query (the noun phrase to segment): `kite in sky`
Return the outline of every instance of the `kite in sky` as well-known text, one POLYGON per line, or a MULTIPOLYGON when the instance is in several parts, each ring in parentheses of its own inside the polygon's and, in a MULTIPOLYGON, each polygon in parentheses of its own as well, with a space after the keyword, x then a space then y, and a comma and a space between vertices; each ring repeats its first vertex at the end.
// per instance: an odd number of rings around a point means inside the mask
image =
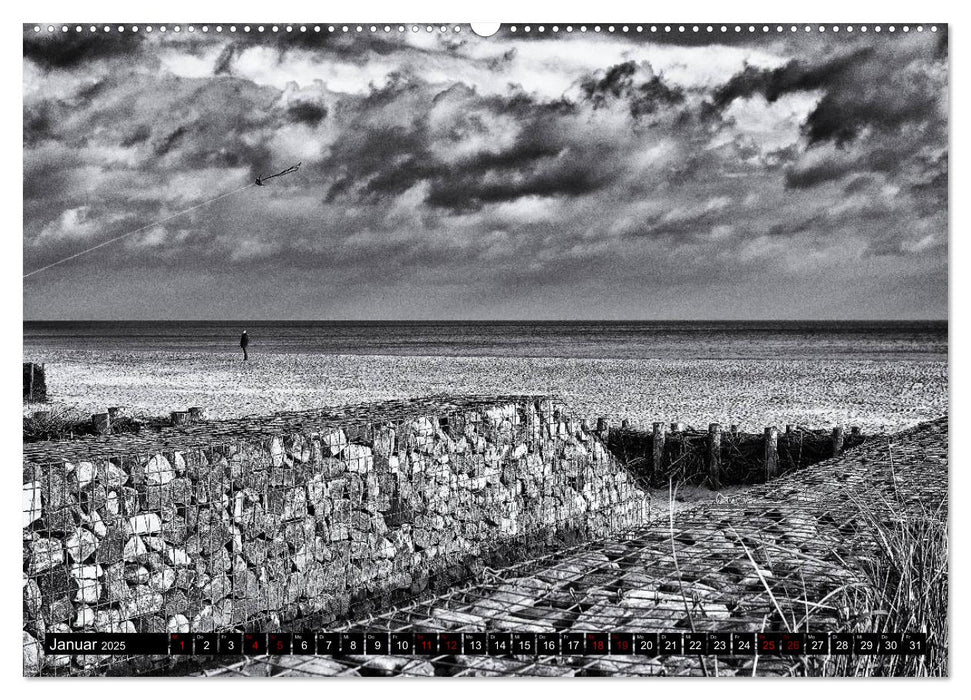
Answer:
POLYGON ((262 178, 258 177, 255 182, 241 187, 229 192, 213 197, 193 206, 136 229, 120 235, 81 251, 34 270, 23 275, 24 279, 55 266, 74 259, 115 242, 151 228, 192 211, 198 209, 218 200, 230 196, 254 186, 264 186, 266 180, 296 172, 302 166, 301 162, 282 171, 262 178))
POLYGON ((302 162, 294 166, 292 166, 280 172, 266 177, 260 178, 261 177, 256 178, 255 183, 258 186, 263 186, 266 180, 277 177, 289 174, 295 172, 299 169, 302 164, 302 162))

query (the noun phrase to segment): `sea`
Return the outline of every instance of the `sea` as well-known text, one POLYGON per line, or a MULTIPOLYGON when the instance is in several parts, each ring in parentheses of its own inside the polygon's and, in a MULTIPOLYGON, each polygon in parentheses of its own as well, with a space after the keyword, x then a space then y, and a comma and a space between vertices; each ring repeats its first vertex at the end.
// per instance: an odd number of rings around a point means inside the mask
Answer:
POLYGON ((24 356, 49 349, 77 351, 214 353, 237 352, 241 331, 248 331, 250 353, 280 353, 484 357, 544 357, 622 359, 823 359, 947 361, 948 321, 432 321, 24 321, 24 356))

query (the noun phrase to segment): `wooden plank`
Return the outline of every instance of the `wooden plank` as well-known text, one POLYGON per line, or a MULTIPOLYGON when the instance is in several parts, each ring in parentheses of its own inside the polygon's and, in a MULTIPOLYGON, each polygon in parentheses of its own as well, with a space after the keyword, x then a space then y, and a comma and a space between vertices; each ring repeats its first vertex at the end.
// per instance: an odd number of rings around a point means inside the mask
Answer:
POLYGON ((710 488, 717 490, 721 487, 720 475, 721 429, 719 423, 712 423, 709 425, 708 438, 708 480, 710 488))
POLYGON ((663 467, 664 452, 665 446, 665 425, 661 422, 653 422, 652 462, 653 468, 655 473, 660 473, 663 467))
POLYGON ((842 426, 838 426, 832 429, 832 453, 835 458, 841 455, 843 451, 844 437, 844 431, 842 426))
POLYGON ((778 472, 778 431, 776 427, 771 427, 766 427, 764 432, 765 438, 764 458, 765 468, 765 474, 766 482, 776 477, 778 472))

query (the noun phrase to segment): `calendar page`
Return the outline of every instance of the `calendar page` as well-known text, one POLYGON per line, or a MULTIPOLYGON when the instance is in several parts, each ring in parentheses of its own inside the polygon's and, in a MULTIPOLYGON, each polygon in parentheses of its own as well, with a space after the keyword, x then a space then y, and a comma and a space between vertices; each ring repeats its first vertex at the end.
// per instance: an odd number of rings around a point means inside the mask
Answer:
POLYGON ((948 676, 948 268, 949 48, 947 23, 628 23, 28 23, 23 26, 23 672, 25 676, 393 677, 948 676))

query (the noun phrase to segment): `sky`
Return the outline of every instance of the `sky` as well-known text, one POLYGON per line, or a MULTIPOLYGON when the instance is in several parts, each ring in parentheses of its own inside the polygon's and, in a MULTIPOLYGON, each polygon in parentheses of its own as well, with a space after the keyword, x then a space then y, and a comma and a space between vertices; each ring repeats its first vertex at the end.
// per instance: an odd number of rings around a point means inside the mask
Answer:
POLYGON ((24 33, 24 270, 25 274, 137 228, 146 230, 24 279, 24 319, 910 319, 947 317, 948 56, 946 32, 700 34, 501 32, 486 39, 464 31, 344 33, 144 33, 34 33, 32 24, 24 33), (299 172, 244 189, 245 184, 299 162, 299 172), (236 189, 241 190, 178 217, 173 215, 236 189))

